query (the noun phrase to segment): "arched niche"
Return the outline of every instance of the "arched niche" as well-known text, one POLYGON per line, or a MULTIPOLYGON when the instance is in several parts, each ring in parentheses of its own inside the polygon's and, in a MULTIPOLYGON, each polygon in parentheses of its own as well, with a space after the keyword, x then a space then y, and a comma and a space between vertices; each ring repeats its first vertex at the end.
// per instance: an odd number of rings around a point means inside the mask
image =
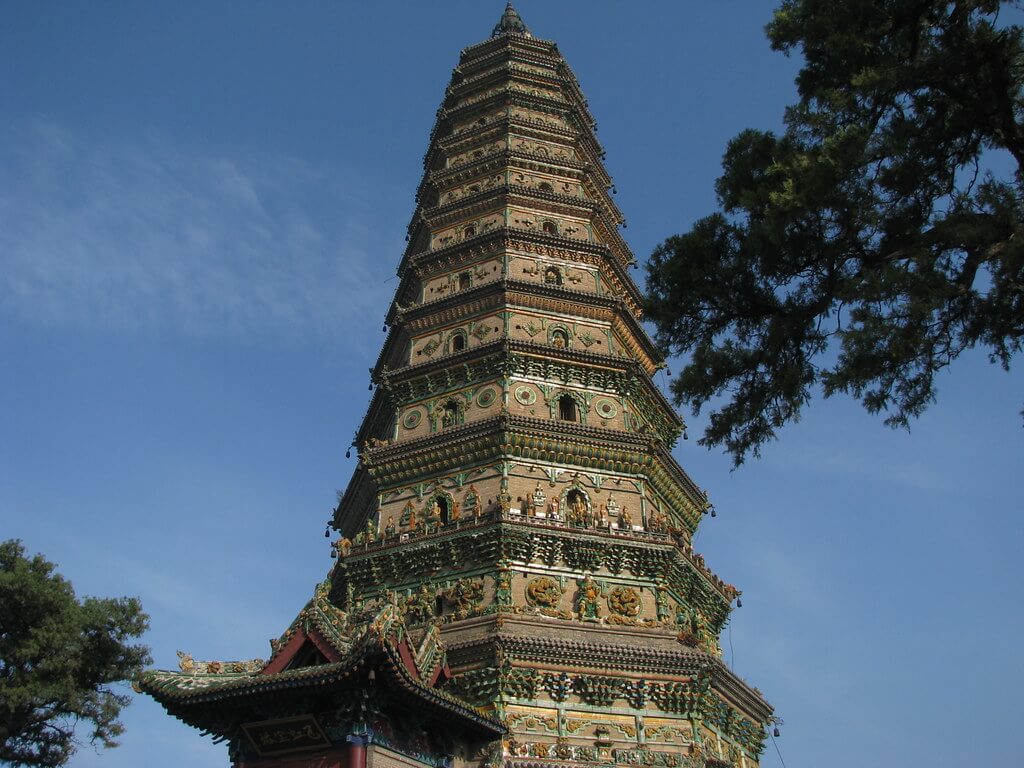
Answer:
POLYGON ((435 402, 430 413, 432 431, 457 426, 464 423, 466 404, 462 397, 452 396, 435 402))
POLYGON ((563 519, 569 524, 585 527, 594 527, 596 518, 590 497, 586 490, 578 484, 574 484, 564 490, 561 497, 561 511, 563 519))
POLYGON ((588 406, 586 397, 581 393, 567 390, 553 392, 548 400, 550 418, 562 421, 570 421, 585 424, 588 406))
POLYGON ((548 328, 548 343, 557 348, 569 349, 571 345, 572 335, 570 331, 567 327, 560 325, 553 325, 548 328))
POLYGON ((468 338, 466 332, 461 330, 456 330, 451 333, 448 342, 448 349, 449 353, 456 353, 465 350, 468 346, 468 338))
POLYGON ((550 285, 556 285, 561 286, 563 283, 562 271, 557 267, 553 266, 547 266, 544 270, 544 283, 550 285))
POLYGON ((437 491, 428 498, 425 511, 427 525, 435 527, 439 525, 446 525, 455 521, 459 518, 459 505, 451 494, 441 491, 437 491))

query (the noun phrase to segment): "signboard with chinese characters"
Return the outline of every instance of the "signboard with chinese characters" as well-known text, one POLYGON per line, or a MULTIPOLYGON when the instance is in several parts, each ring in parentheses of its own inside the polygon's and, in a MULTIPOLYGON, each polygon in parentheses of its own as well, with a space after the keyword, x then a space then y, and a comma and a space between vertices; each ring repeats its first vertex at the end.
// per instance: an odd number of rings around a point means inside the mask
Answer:
POLYGON ((301 717, 253 723, 242 725, 244 731, 258 753, 263 756, 330 747, 330 742, 313 716, 306 715, 301 717))

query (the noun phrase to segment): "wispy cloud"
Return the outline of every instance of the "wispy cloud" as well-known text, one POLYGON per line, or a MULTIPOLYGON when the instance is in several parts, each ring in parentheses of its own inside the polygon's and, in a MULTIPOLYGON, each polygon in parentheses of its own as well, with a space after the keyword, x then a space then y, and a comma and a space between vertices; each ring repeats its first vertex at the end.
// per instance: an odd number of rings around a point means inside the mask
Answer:
POLYGON ((292 158, 239 153, 228 156, 198 154, 165 140, 113 146, 86 141, 57 126, 38 122, 1 131, 0 174, 5 180, 0 187, 0 311, 27 323, 51 326, 69 325, 124 331, 159 331, 201 336, 238 335, 248 333, 351 335, 351 324, 375 324, 385 310, 395 283, 387 283, 399 255, 401 227, 377 228, 364 224, 373 212, 373 201, 346 198, 344 190, 358 186, 292 158))

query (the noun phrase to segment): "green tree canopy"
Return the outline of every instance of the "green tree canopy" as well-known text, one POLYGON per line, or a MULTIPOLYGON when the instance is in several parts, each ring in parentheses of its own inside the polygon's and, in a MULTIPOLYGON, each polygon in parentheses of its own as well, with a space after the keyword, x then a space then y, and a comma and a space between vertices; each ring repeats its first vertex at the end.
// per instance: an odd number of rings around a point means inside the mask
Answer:
POLYGON ((16 766, 63 766, 76 750, 75 726, 87 722, 89 741, 108 747, 116 746, 115 738, 124 731, 117 717, 130 698, 110 685, 135 677, 151 661, 148 647, 128 644, 148 630, 148 619, 137 598, 77 599, 71 584, 54 571, 55 566, 40 555, 28 558, 20 541, 11 540, 0 543, 0 761, 16 766))
POLYGON ((905 426, 935 399, 935 376, 968 348, 981 346, 1006 369, 1021 347, 1024 318, 1024 254, 1021 236, 1024 60, 1021 29, 998 14, 1019 11, 1019 4, 992 0, 784 0, 766 29, 774 50, 801 52, 804 62, 797 79, 799 101, 786 109, 783 134, 747 129, 729 142, 716 188, 721 210, 700 220, 686 234, 670 237, 654 251, 647 269, 648 317, 656 325, 656 338, 668 354, 687 355, 684 369, 671 385, 676 401, 698 413, 714 401, 702 444, 725 447, 737 465, 798 416, 818 386, 826 397, 841 391, 859 398, 871 413, 885 412, 888 425, 905 426))

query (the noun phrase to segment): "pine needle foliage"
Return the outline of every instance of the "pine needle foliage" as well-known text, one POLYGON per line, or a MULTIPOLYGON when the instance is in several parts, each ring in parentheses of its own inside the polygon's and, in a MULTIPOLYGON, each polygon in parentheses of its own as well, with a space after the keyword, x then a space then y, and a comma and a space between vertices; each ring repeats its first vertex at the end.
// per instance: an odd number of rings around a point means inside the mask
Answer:
POLYGON ((28 558, 20 540, 0 542, 0 763, 45 768, 65 765, 76 750, 80 732, 95 746, 114 747, 124 728, 117 718, 131 698, 113 685, 133 678, 151 661, 147 647, 130 642, 148 630, 148 618, 137 598, 76 598, 72 584, 55 572, 55 565, 38 554, 28 558))
POLYGON ((990 0, 784 0, 765 30, 774 49, 804 57, 797 81, 799 101, 786 109, 782 134, 747 129, 729 142, 716 188, 720 209, 658 246, 647 265, 647 316, 656 326, 656 339, 668 354, 685 356, 685 367, 671 385, 675 400, 697 414, 710 408, 702 445, 724 447, 738 466, 801 414, 815 392, 851 394, 892 426, 906 426, 936 400, 936 376, 968 348, 985 347, 992 361, 1007 369, 1020 350, 1024 328, 1024 241, 1021 236, 1024 146, 1024 56, 1019 3, 990 0))

